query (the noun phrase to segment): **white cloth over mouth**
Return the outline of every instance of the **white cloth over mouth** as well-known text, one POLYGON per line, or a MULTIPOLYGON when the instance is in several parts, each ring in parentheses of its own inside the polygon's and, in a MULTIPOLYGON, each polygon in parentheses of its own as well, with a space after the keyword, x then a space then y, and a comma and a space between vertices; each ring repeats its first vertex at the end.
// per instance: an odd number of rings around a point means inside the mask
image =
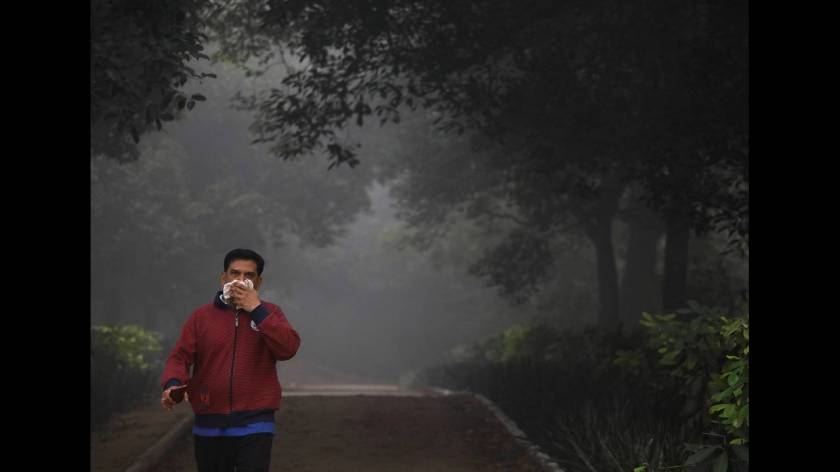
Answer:
POLYGON ((250 289, 254 288, 253 282, 247 278, 243 280, 235 280, 227 283, 223 285, 223 298, 225 302, 229 304, 230 296, 230 290, 234 284, 250 289))

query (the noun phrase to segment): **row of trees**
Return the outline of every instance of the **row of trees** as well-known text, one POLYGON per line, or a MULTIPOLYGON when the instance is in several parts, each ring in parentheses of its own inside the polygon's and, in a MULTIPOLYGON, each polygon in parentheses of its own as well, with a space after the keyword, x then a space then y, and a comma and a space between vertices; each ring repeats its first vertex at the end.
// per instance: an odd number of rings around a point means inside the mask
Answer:
MULTIPOLYGON (((466 140, 462 147, 430 146, 424 160, 396 161, 388 176, 399 179, 403 215, 421 239, 444 234, 454 211, 487 228, 506 221, 505 238, 486 248, 473 270, 514 298, 525 298, 548 283, 563 236, 577 230, 595 249, 600 322, 611 326, 623 318, 631 321, 652 304, 656 243, 664 235, 664 276, 659 304, 667 312, 686 303, 690 235, 724 231, 735 249, 746 256, 748 241, 747 1, 677 0, 567 2, 494 0, 457 2, 408 0, 306 1, 238 0, 177 3, 181 39, 153 46, 139 41, 140 55, 156 50, 171 58, 200 57, 197 35, 205 32, 222 46, 215 57, 242 62, 257 76, 280 64, 288 72, 266 93, 244 97, 243 104, 258 113, 253 129, 278 157, 292 158, 323 150, 335 165, 360 163, 357 145, 342 132, 351 124, 399 122, 409 111, 426 110, 437 132, 459 135, 466 140), (617 216, 630 227, 624 278, 620 281, 613 239, 617 216), (464 151, 478 144, 478 154, 464 151)), ((186 70, 153 69, 153 59, 139 62, 142 72, 166 78, 173 87, 183 86, 186 70)), ((91 107, 134 110, 114 97, 96 94, 91 107)), ((93 40, 104 52, 121 32, 105 28, 93 40)), ((147 94, 134 92, 135 104, 154 102, 157 92, 147 86, 147 94)), ((140 13, 126 3, 123 10, 96 10, 137 19, 140 13)), ((151 3, 147 21, 174 8, 151 3)), ((105 77, 109 68, 94 64, 105 77)))
POLYGON ((605 0, 592 2, 516 1, 462 2, 393 0, 344 2, 273 1, 256 10, 266 32, 249 36, 221 35, 222 49, 231 58, 257 55, 267 64, 278 54, 278 44, 296 60, 277 88, 245 102, 259 113, 255 129, 280 157, 291 157, 321 149, 336 163, 358 164, 357 147, 337 131, 354 122, 399 122, 408 110, 429 110, 439 131, 461 133, 479 143, 482 152, 473 154, 431 147, 423 160, 401 161, 394 172, 403 178, 400 193, 407 222, 428 236, 446 224, 448 214, 461 208, 467 218, 484 223, 504 218, 511 225, 504 240, 489 249, 473 269, 515 297, 537 288, 550 274, 557 237, 576 227, 591 242, 596 254, 600 322, 612 325, 624 314, 633 322, 650 303, 656 241, 665 235, 661 308, 668 312, 686 304, 690 234, 725 232, 735 250, 747 255, 748 225, 747 3, 702 0, 619 2, 605 0), (624 288, 620 286, 613 241, 616 216, 630 225, 630 235, 624 288))

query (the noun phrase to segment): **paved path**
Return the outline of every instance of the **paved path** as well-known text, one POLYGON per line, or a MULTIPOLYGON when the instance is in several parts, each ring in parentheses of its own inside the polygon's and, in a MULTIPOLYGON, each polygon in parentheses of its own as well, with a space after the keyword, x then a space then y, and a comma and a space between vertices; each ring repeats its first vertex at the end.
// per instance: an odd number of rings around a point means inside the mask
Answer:
MULTIPOLYGON (((286 389, 281 407, 277 414, 278 432, 275 436, 271 470, 304 472, 357 471, 457 472, 488 471, 537 472, 523 451, 492 413, 471 395, 442 395, 421 391, 406 391, 390 385, 310 385, 286 389)), ((187 435, 156 469, 162 472, 183 472, 195 470, 191 435, 187 435)))

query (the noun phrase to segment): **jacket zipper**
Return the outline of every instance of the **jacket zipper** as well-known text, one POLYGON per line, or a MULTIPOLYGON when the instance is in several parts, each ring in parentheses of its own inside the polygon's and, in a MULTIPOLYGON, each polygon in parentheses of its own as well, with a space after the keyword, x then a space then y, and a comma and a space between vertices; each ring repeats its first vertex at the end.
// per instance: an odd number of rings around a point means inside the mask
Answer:
POLYGON ((233 414, 233 380, 235 364, 235 359, 237 339, 238 335, 239 317, 239 309, 235 309, 235 330, 233 348, 231 368, 230 379, 230 389, 229 393, 230 405, 230 413, 233 414))

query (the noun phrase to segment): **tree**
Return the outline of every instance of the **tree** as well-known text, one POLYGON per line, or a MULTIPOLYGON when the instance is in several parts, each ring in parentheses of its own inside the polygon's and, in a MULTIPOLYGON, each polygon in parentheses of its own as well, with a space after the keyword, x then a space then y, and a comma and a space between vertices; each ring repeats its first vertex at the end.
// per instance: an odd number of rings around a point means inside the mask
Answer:
MULTIPOLYGON (((478 208, 488 202, 513 205, 527 228, 516 244, 545 245, 543 235, 565 227, 571 218, 583 227, 597 253, 602 322, 618 321, 618 285, 611 228, 620 197, 630 183, 642 184, 647 204, 666 219, 666 272, 663 296, 666 310, 680 305, 685 297, 689 232, 727 229, 738 241, 748 241, 748 214, 745 206, 747 185, 746 2, 680 1, 649 0, 632 4, 610 1, 449 2, 408 0, 336 2, 242 0, 237 2, 188 3, 174 19, 186 23, 184 40, 161 46, 161 51, 180 51, 200 57, 195 44, 201 22, 212 26, 223 47, 218 57, 247 58, 256 55, 265 69, 281 50, 298 62, 276 89, 247 103, 260 113, 255 124, 259 142, 270 142, 274 153, 287 158, 323 149, 334 164, 357 164, 356 150, 337 133, 353 120, 360 126, 375 115, 381 123, 399 120, 405 109, 425 108, 437 114, 439 129, 460 132, 468 129, 497 139, 505 157, 492 160, 499 184, 483 198, 472 199, 478 208)), ((99 17, 129 18, 128 26, 163 12, 155 2, 148 10, 98 8, 99 17)), ((155 101, 165 88, 145 87, 131 75, 121 79, 133 100, 147 95, 162 108, 167 100, 155 101)), ((113 34, 96 32, 94 44, 114 45, 113 34)), ((146 126, 151 126, 157 109, 146 100, 146 126)), ((135 101, 115 108, 135 110, 130 119, 139 119, 135 101)), ((93 65, 109 56, 95 51, 93 65)), ((186 83, 183 68, 175 85, 186 83)), ((151 62, 140 56, 141 72, 151 62)), ((99 77, 93 89, 109 82, 99 77)), ((165 72, 151 76, 171 80, 165 72)), ((166 67, 185 67, 169 60, 166 67)))
POLYGON ((657 272, 659 253, 659 243, 664 232, 664 220, 640 201, 638 189, 631 189, 626 196, 626 200, 619 211, 619 220, 625 223, 627 233, 625 254, 623 255, 624 269, 621 280, 620 293, 621 306, 620 311, 621 319, 625 326, 638 326, 643 312, 656 313, 661 311, 661 289, 657 272))
POLYGON ((201 32, 204 22, 201 17, 202 8, 206 2, 201 0, 152 0, 140 2, 127 0, 93 0, 91 6, 91 156, 104 155, 123 161, 136 159, 140 152, 136 146, 142 134, 153 129, 162 130, 162 122, 173 120, 177 111, 192 108, 206 97, 199 94, 187 94, 182 90, 189 80, 215 76, 209 73, 198 73, 189 65, 190 61, 208 57, 201 53, 206 36, 201 32))
POLYGON ((321 247, 332 243, 359 212, 370 205, 364 188, 372 179, 371 173, 343 168, 327 173, 323 165, 311 160, 282 163, 270 158, 260 146, 249 146, 249 114, 223 106, 245 80, 231 66, 215 65, 220 77, 201 90, 209 99, 201 114, 189 115, 143 141, 139 149, 142 159, 124 164, 100 155, 91 159, 91 245, 93 321, 130 322, 171 334, 177 330, 181 317, 198 304, 208 300, 216 286, 216 275, 222 272, 221 259, 232 242, 267 253, 278 251, 286 245, 299 244, 321 247))
POLYGON ((564 227, 569 212, 583 225, 597 250, 603 322, 617 322, 618 288, 610 230, 619 197, 630 182, 642 184, 648 204, 667 221, 665 304, 668 309, 684 301, 688 231, 718 226, 745 230, 746 138, 746 2, 683 1, 595 2, 504 1, 460 2, 393 0, 345 2, 268 1, 261 20, 273 32, 283 31, 275 41, 300 62, 273 91, 249 102, 259 113, 255 129, 279 156, 294 156, 320 148, 337 164, 357 164, 356 149, 344 142, 337 131, 353 120, 360 125, 374 116, 381 122, 399 121, 403 109, 427 108, 437 115, 439 129, 461 131, 468 129, 499 138, 509 157, 498 162, 500 201, 511 203, 524 214, 532 230, 564 227))

